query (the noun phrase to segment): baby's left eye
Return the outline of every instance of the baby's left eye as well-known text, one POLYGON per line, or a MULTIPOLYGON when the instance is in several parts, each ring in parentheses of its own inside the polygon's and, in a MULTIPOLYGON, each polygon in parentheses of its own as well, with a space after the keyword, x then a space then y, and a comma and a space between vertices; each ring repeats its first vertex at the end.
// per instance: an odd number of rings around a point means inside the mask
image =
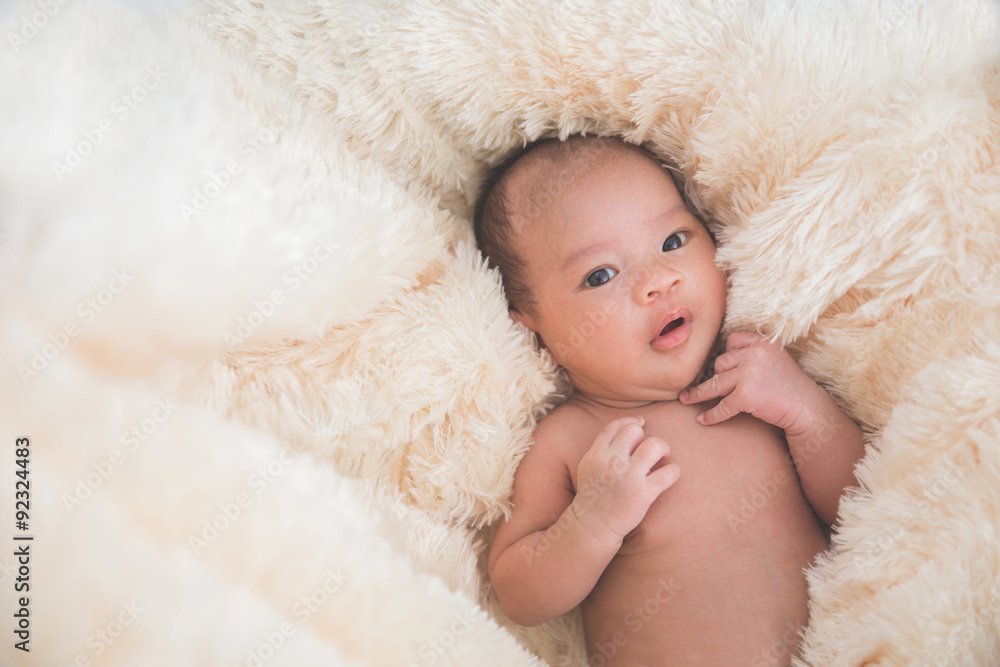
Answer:
POLYGON ((685 244, 688 239, 688 233, 683 231, 679 232, 676 232, 667 237, 662 248, 663 252, 667 252, 678 249, 685 244))

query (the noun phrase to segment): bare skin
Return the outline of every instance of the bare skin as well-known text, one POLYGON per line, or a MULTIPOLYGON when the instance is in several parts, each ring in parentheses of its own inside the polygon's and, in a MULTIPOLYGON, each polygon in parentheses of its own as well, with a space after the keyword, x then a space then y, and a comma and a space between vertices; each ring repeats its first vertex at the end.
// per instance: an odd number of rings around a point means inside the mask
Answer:
POLYGON ((515 480, 514 504, 522 509, 500 528, 490 557, 490 572, 505 609, 518 622, 531 626, 582 604, 588 652, 595 665, 789 665, 808 611, 804 570, 827 545, 823 523, 815 514, 835 515, 837 498, 826 498, 830 475, 854 480, 843 447, 862 448, 860 431, 812 381, 801 383, 802 392, 813 401, 808 415, 799 416, 808 427, 789 425, 791 435, 748 414, 739 414, 722 422, 704 426, 696 418, 719 404, 717 400, 686 405, 680 401, 664 401, 629 407, 607 407, 578 393, 548 416, 536 431, 536 445, 526 455, 515 480), (635 527, 620 508, 622 495, 633 505, 631 516, 642 515, 635 527), (811 485, 800 479, 796 466, 818 482, 811 485), (811 504, 804 489, 809 488, 816 505, 811 504))
POLYGON ((852 469, 865 450, 861 431, 783 349, 750 332, 733 332, 708 381, 695 385, 717 343, 725 304, 725 278, 714 265, 714 244, 701 224, 683 206, 669 178, 645 161, 618 159, 575 180, 552 204, 545 217, 521 228, 518 244, 538 307, 512 315, 537 333, 574 384, 574 396, 543 419, 515 476, 512 513, 496 535, 487 566, 502 608, 517 624, 535 625, 582 605, 588 651, 592 665, 789 665, 801 630, 808 619, 805 569, 827 545, 824 528, 835 520, 843 488, 857 483, 852 469), (583 321, 598 322, 582 337, 583 321))

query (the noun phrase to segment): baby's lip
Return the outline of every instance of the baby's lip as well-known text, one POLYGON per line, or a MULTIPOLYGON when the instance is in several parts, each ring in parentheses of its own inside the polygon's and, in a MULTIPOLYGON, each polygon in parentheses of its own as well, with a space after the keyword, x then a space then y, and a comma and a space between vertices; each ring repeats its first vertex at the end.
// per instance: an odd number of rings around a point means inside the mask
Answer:
POLYGON ((684 342, 689 337, 692 315, 687 309, 681 308, 668 315, 661 323, 651 343, 655 349, 663 350, 672 348, 684 342))

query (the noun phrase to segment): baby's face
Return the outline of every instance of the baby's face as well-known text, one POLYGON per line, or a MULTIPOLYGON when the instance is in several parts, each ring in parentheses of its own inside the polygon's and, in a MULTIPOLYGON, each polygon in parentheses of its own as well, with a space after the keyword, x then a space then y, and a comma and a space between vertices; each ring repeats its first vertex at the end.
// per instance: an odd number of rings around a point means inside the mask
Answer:
POLYGON ((606 405, 628 407, 660 400, 672 400, 704 370, 723 321, 726 296, 726 277, 714 264, 715 244, 702 224, 687 210, 669 175, 662 168, 638 157, 614 157, 590 173, 579 175, 534 219, 520 221, 515 241, 536 306, 531 313, 514 313, 515 317, 537 333, 560 365, 565 368, 576 390, 606 405))

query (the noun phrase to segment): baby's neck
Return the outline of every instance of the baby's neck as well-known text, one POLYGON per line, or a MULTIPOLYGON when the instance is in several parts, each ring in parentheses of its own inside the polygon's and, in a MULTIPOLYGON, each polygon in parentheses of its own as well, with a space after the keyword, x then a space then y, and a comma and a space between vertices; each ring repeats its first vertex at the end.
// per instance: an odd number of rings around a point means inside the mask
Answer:
POLYGON ((668 400, 676 401, 678 397, 654 400, 631 399, 596 396, 585 393, 575 388, 573 390, 567 402, 573 402, 585 408, 589 406, 603 410, 612 410, 621 411, 625 413, 668 400))

